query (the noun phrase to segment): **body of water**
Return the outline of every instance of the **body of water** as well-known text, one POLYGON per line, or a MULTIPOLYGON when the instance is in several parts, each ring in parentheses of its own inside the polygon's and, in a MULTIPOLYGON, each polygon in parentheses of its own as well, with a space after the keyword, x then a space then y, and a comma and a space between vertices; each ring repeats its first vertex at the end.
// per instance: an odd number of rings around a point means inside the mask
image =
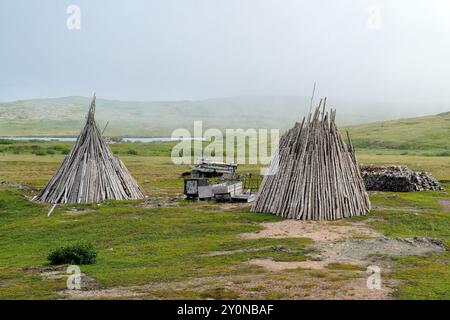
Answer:
MULTIPOLYGON (((169 142, 187 140, 205 140, 201 137, 195 138, 183 138, 161 137, 135 137, 131 138, 127 137, 122 139, 125 142, 169 142)), ((72 142, 76 141, 77 137, 52 137, 44 136, 42 137, 0 137, 0 139, 22 141, 32 140, 49 141, 61 141, 72 142)))

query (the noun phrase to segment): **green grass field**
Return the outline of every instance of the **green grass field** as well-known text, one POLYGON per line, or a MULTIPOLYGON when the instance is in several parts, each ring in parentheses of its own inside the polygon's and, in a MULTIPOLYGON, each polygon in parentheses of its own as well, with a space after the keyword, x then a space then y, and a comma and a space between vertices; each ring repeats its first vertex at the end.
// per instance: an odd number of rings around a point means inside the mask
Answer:
POLYGON ((386 121, 349 127, 348 129, 351 134, 355 147, 359 149, 370 150, 374 153, 380 153, 384 154, 389 153, 405 155, 447 156, 450 156, 450 112, 438 115, 390 121, 386 121))
MULTIPOLYGON (((271 258, 277 261, 304 261, 311 240, 299 238, 240 240, 238 234, 261 230, 260 222, 281 221, 274 215, 249 213, 249 206, 226 207, 206 202, 197 203, 183 200, 161 205, 143 205, 142 201, 112 202, 96 205, 58 206, 51 217, 47 217, 48 206, 29 202, 29 197, 45 184, 55 171, 71 143, 57 142, 4 142, 0 143, 0 181, 22 183, 32 188, 23 190, 12 187, 0 187, 0 299, 48 299, 61 298, 60 292, 65 289, 65 278, 48 278, 43 271, 48 267, 46 258, 51 249, 81 240, 92 242, 98 253, 97 264, 82 267, 82 272, 96 280, 93 289, 153 285, 144 290, 140 298, 250 298, 294 298, 291 287, 293 283, 299 286, 306 297, 314 297, 318 283, 332 291, 339 290, 341 281, 347 281, 365 274, 358 266, 334 265, 323 271, 299 269, 277 272, 246 264, 252 258, 271 258), (209 255, 215 251, 236 250, 234 254, 209 255), (229 276, 232 284, 222 281, 229 276)), ((423 236, 439 238, 450 246, 450 213, 444 211, 438 200, 450 199, 445 191, 396 194, 394 199, 385 200, 391 194, 377 194, 370 196, 375 209, 366 217, 350 219, 356 221, 366 221, 370 226, 390 237, 408 237, 423 236)), ((165 201, 181 195, 183 188, 182 172, 188 170, 188 166, 175 166, 169 156, 173 143, 120 143, 112 146, 113 151, 121 158, 148 194, 151 201, 165 201), (138 155, 130 155, 128 150, 135 150, 138 155)), ((399 282, 393 297, 405 299, 450 299, 450 256, 448 251, 421 257, 404 257, 395 259, 393 270, 386 276, 399 282)), ((450 180, 450 157, 425 155, 419 153, 404 155, 389 149, 379 150, 359 149, 358 160, 365 163, 405 164, 416 170, 427 170, 442 180, 450 180)), ((239 172, 258 171, 258 166, 245 165, 240 167, 239 172)))

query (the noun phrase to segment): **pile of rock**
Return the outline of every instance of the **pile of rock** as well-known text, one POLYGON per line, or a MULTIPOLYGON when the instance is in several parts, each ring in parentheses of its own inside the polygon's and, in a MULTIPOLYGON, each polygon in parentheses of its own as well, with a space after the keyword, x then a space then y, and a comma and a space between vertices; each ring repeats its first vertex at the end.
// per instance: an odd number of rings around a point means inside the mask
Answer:
POLYGON ((430 174, 426 172, 415 172, 405 166, 385 166, 365 165, 361 164, 360 167, 365 186, 367 191, 381 191, 406 192, 428 190, 440 190, 442 189, 436 179, 430 174))

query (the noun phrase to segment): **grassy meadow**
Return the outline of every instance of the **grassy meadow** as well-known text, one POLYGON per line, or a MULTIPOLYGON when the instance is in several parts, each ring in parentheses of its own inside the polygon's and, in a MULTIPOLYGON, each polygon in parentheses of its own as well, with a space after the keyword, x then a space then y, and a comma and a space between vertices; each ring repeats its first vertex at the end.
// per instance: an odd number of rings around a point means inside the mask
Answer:
MULTIPOLYGON (((299 285, 305 298, 313 298, 318 286, 328 288, 330 294, 338 290, 341 282, 366 276, 357 266, 330 266, 325 272, 300 268, 281 272, 273 272, 245 263, 251 259, 270 258, 276 261, 304 261, 311 239, 299 238, 240 240, 238 234, 261 230, 261 222, 282 221, 278 216, 249 213, 249 205, 225 206, 210 202, 190 202, 182 199, 183 183, 181 173, 189 169, 188 165, 176 166, 171 162, 170 152, 174 144, 165 142, 112 144, 111 148, 124 162, 149 195, 147 201, 106 202, 100 205, 66 205, 57 207, 51 217, 47 217, 48 206, 30 202, 29 198, 49 180, 70 148, 72 143, 32 141, 18 142, 0 140, 0 181, 22 184, 27 187, 0 186, 0 299, 50 299, 65 298, 61 293, 66 288, 65 278, 49 277, 45 270, 55 271, 48 266, 47 255, 54 248, 82 240, 92 242, 98 253, 97 264, 82 267, 82 272, 94 279, 92 289, 99 289, 152 285, 142 288, 141 298, 190 298, 194 299, 215 298, 297 298, 292 293, 292 284, 299 285), (233 254, 215 255, 210 253, 226 250, 233 254)), ((417 193, 378 194, 370 195, 374 208, 368 216, 353 219, 367 221, 368 225, 390 237, 410 237, 423 236, 439 238, 450 248, 450 215, 438 202, 443 199, 450 200, 447 191, 429 191, 417 193)), ((394 268, 386 277, 399 283, 393 294, 395 298, 410 299, 450 299, 450 255, 447 251, 422 257, 402 257, 393 259, 394 268)), ((358 148, 358 160, 365 163, 404 164, 416 170, 430 171, 439 180, 450 181, 450 157, 425 154, 422 149, 407 155, 402 151, 378 147, 378 149, 358 148)), ((238 168, 240 172, 258 172, 258 166, 245 165, 238 168)), ((448 189, 450 184, 444 181, 444 186, 448 189)))

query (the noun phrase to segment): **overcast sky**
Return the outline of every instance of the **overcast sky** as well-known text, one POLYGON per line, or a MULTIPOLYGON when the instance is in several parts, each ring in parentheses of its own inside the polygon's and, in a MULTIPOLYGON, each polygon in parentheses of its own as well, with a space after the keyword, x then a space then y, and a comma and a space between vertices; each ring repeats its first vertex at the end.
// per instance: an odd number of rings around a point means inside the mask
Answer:
POLYGON ((318 81, 319 93, 330 98, 372 101, 409 101, 416 102, 433 101, 450 102, 450 1, 446 0, 308 0, 143 0, 121 1, 105 0, 67 1, 45 0, 0 0, 0 101, 73 95, 89 96, 95 90, 100 97, 127 100, 164 100, 197 99, 254 94, 271 94, 310 95, 314 81, 318 81), (67 7, 73 3, 81 8, 81 29, 69 30, 66 25, 67 7))

